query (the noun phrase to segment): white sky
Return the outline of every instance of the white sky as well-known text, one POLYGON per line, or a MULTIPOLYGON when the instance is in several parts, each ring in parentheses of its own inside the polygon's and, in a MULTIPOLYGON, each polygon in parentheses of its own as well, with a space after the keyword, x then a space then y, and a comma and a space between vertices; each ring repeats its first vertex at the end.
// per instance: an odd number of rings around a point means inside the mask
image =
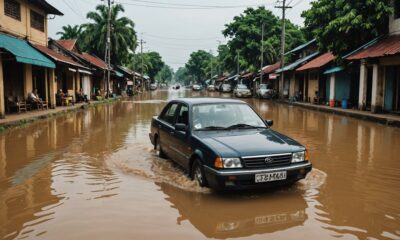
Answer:
MULTIPOLYGON (((179 67, 184 65, 188 59, 191 52, 201 49, 208 51, 212 50, 215 55, 218 44, 218 41, 226 42, 221 32, 224 28, 224 25, 232 21, 234 16, 238 15, 244 11, 247 6, 265 5, 267 9, 272 10, 278 17, 281 14, 280 9, 275 9, 276 0, 174 0, 118 0, 117 3, 123 3, 125 10, 124 15, 132 19, 135 23, 135 29, 140 37, 143 32, 143 38, 146 43, 144 46, 144 51, 156 51, 160 53, 164 61, 175 70, 179 67), (173 4, 201 5, 214 6, 244 6, 235 8, 200 9, 174 9, 173 4), (163 6, 169 8, 159 8, 140 6, 139 5, 163 6), (148 2, 164 3, 169 5, 161 5, 148 2)), ((85 17, 87 12, 94 10, 97 4, 105 4, 100 0, 46 0, 51 4, 64 13, 64 16, 58 16, 54 19, 49 21, 49 36, 57 39, 56 32, 60 31, 62 26, 70 24, 70 25, 81 24, 87 21, 85 17)), ((295 8, 288 10, 288 18, 296 24, 303 25, 303 20, 300 16, 302 11, 308 8, 311 0, 287 0, 295 8)))

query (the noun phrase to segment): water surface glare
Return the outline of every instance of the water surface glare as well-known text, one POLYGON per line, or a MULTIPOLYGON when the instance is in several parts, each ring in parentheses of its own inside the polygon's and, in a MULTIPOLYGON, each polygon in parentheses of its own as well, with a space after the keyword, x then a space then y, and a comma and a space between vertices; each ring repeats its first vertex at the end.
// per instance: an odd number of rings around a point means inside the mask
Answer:
POLYGON ((309 148, 314 169, 307 178, 292 186, 274 190, 219 194, 202 188, 187 178, 181 169, 170 161, 158 158, 148 138, 150 118, 159 113, 168 100, 186 96, 199 96, 203 95, 228 97, 232 95, 180 90, 163 91, 159 90, 128 100, 122 100, 114 104, 94 107, 88 110, 52 119, 45 120, 0 134, 0 239, 203 239, 207 238, 290 239, 400 239, 400 129, 340 116, 312 111, 264 100, 246 99, 264 118, 274 120, 274 129, 299 141, 309 148))

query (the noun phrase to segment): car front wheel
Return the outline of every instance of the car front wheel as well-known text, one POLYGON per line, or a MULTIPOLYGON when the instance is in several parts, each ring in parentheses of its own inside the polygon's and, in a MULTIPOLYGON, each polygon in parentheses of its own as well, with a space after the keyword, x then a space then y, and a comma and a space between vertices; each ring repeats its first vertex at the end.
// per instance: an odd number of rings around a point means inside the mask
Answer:
POLYGON ((192 176, 194 180, 196 180, 201 187, 208 187, 207 180, 206 180, 202 166, 199 160, 195 160, 195 161, 192 168, 192 176))
POLYGON ((159 138, 160 137, 157 137, 155 143, 155 147, 159 154, 158 154, 160 158, 165 158, 163 159, 167 158, 167 156, 162 149, 161 144, 159 138))

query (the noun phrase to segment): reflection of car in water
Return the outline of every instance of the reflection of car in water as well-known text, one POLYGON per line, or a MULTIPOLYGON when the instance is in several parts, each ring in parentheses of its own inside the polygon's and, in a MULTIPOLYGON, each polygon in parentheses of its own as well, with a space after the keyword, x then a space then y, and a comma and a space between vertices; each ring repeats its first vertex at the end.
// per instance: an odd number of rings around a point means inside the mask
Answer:
POLYGON ((205 194, 193 192, 189 192, 164 183, 159 183, 160 188, 167 196, 167 200, 171 202, 173 208, 177 209, 180 215, 177 220, 178 224, 183 221, 187 220, 202 233, 205 237, 221 239, 250 236, 256 234, 260 234, 271 233, 302 225, 307 218, 306 209, 307 205, 300 191, 295 191, 279 192, 279 194, 270 194, 263 196, 249 198, 244 195, 235 195, 205 194))

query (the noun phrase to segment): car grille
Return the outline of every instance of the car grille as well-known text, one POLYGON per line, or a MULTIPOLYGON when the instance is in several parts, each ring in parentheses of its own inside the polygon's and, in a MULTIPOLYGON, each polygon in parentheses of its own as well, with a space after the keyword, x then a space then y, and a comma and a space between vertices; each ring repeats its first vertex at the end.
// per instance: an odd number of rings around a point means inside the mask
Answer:
POLYGON ((243 162, 245 167, 248 168, 263 168, 276 167, 290 165, 292 158, 292 154, 286 154, 284 155, 267 156, 259 157, 249 157, 243 158, 243 162), (266 158, 270 158, 270 161, 266 161, 266 158))

